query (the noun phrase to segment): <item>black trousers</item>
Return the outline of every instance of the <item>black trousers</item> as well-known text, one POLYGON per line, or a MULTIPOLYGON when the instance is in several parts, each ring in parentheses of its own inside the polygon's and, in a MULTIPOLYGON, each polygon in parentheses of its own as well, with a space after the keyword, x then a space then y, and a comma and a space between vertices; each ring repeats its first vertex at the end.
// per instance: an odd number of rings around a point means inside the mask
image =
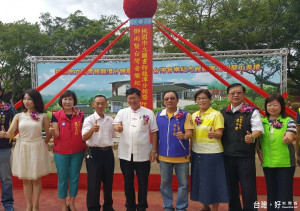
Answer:
POLYGON ((146 210, 147 207, 148 209, 147 197, 148 183, 148 179, 150 171, 150 161, 140 162, 133 162, 133 158, 131 155, 131 161, 120 159, 120 167, 123 174, 124 180, 124 187, 125 191, 126 201, 125 207, 127 208, 127 211, 136 211, 134 210, 142 211, 146 210), (136 204, 135 192, 134 183, 134 172, 135 171, 137 176, 138 182, 138 204, 136 204))
POLYGON ((257 200, 256 177, 255 157, 243 157, 229 156, 225 156, 225 166, 229 187, 230 196, 229 209, 231 211, 238 211, 245 210, 243 211, 257 210, 254 208, 254 204, 257 200), (243 204, 243 209, 240 201, 240 191, 239 186, 240 184, 243 204))
POLYGON ((264 167, 263 170, 264 172, 267 189, 267 191, 268 211, 276 210, 277 211, 281 210, 288 211, 294 210, 293 205, 293 179, 295 171, 295 165, 294 167, 274 168, 268 168, 264 167))
POLYGON ((86 163, 87 173, 88 173, 87 178, 88 187, 87 194, 87 205, 88 211, 100 211, 101 207, 100 202, 100 198, 101 180, 103 184, 104 202, 103 207, 103 211, 113 211, 112 205, 113 205, 112 193, 112 189, 114 169, 114 155, 111 147, 105 150, 104 152, 102 148, 98 148, 89 148, 87 155, 86 163))

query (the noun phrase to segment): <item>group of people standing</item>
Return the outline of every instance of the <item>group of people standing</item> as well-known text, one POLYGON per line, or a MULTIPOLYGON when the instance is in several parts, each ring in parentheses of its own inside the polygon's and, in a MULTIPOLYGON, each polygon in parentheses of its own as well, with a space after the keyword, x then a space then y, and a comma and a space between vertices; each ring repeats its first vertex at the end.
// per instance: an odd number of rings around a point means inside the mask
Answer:
MULTIPOLYGON (((27 206, 25 211, 38 211, 41 188, 41 177, 49 173, 50 163, 47 144, 52 136, 54 140, 54 159, 58 176, 58 197, 61 201, 61 211, 75 211, 75 198, 77 194, 80 171, 84 157, 86 158, 87 180, 88 186, 86 203, 88 211, 99 211, 103 206, 103 211, 113 211, 112 189, 114 169, 113 139, 119 132, 118 156, 120 160, 120 168, 124 178, 125 206, 127 211, 143 211, 148 208, 147 193, 151 162, 159 162, 161 178, 160 188, 163 201, 163 209, 167 211, 187 211, 189 187, 191 200, 202 202, 199 206, 203 211, 218 210, 219 203, 229 203, 229 210, 254 210, 257 201, 255 156, 256 150, 262 163, 267 186, 268 210, 293 210, 292 206, 288 207, 278 207, 276 202, 293 202, 293 179, 296 163, 300 161, 298 140, 296 145, 297 157, 292 143, 300 125, 300 118, 296 122, 285 114, 284 98, 278 94, 271 94, 265 101, 266 117, 261 119, 259 112, 256 108, 245 104, 245 88, 239 83, 228 86, 227 93, 230 105, 219 112, 211 107, 212 94, 205 89, 196 91, 194 99, 200 110, 192 114, 178 107, 179 97, 175 91, 167 91, 163 97, 164 109, 155 115, 152 111, 140 105, 141 97, 140 89, 131 88, 126 91, 126 96, 129 107, 119 111, 114 119, 106 115, 107 99, 102 95, 95 96, 93 101, 94 113, 85 119, 81 111, 76 108, 77 98, 73 91, 67 90, 59 97, 59 104, 63 109, 54 113, 50 124, 47 115, 43 114, 44 106, 40 93, 32 88, 24 92, 22 107, 22 112, 18 114, 12 105, 1 101, 0 164, 0 175, 2 186, 2 203, 6 211, 13 211, 13 201, 10 164, 11 140, 15 132, 19 130, 19 137, 13 153, 12 174, 23 180, 23 187, 27 206), (177 199, 174 207, 173 203, 172 182, 173 170, 178 181, 177 199), (104 205, 99 205, 101 182, 103 183, 104 205), (138 181, 138 196, 136 201, 134 182, 134 172, 138 181), (189 186, 189 165, 191 161, 191 185, 189 186), (46 133, 46 137, 42 139, 42 127, 46 133), (70 199, 67 203, 68 188, 70 199), (242 196, 242 204, 240 198, 240 188, 242 196)), ((0 87, 0 97, 4 92, 0 87)))

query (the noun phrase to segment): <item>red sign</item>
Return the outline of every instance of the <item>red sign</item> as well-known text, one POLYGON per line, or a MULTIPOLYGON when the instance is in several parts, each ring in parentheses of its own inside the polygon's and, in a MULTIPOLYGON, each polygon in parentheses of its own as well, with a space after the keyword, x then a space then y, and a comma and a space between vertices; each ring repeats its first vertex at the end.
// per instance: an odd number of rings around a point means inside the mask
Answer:
POLYGON ((154 108, 153 107, 153 33, 152 18, 143 18, 139 19, 131 19, 130 22, 130 69, 131 87, 138 88, 141 92, 141 105, 150 109, 154 108))

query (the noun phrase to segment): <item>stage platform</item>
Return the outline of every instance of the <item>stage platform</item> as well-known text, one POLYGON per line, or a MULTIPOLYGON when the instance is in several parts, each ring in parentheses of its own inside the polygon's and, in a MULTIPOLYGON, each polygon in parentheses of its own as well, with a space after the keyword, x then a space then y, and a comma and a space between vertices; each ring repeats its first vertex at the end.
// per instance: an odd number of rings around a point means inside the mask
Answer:
MULTIPOLYGON (((42 186, 43 188, 40 201, 40 211, 59 211, 60 203, 59 199, 57 197, 57 179, 56 168, 54 163, 52 150, 50 145, 49 150, 52 165, 50 174, 42 177, 42 186)), ((159 164, 155 162, 151 164, 151 170, 149 178, 148 195, 149 211, 157 211, 162 210, 162 199, 159 191, 160 181, 160 177, 159 164)), ((117 150, 114 150, 115 160, 115 170, 113 188, 114 207, 117 211, 121 211, 125 210, 125 198, 123 190, 124 182, 122 174, 119 167, 119 160, 117 157, 117 150)), ((85 162, 84 160, 81 171, 78 196, 76 200, 78 211, 86 211, 86 205, 87 174, 86 171, 85 162)), ((16 211, 24 211, 25 204, 25 200, 22 188, 22 181, 15 177, 13 177, 13 182, 16 211)), ((256 166, 258 201, 260 203, 266 201, 266 188, 263 173, 258 159, 256 159, 256 166)), ((296 169, 294 187, 294 201, 298 206, 294 211, 300 211, 300 169, 298 166, 296 169)), ((200 203, 191 201, 190 200, 188 210, 191 211, 198 211, 201 207, 200 203)), ((175 194, 176 195, 177 185, 178 185, 174 174, 172 186, 175 194)), ((223 211, 228 210, 227 204, 221 204, 219 211, 223 211)), ((0 205, 0 211, 5 209, 0 205)), ((137 183, 135 180, 135 186, 137 189, 137 183)), ((261 208, 258 210, 266 210, 265 208, 261 208)), ((101 197, 103 197, 103 193, 101 191, 101 197)), ((176 200, 176 196, 173 198, 176 200)))

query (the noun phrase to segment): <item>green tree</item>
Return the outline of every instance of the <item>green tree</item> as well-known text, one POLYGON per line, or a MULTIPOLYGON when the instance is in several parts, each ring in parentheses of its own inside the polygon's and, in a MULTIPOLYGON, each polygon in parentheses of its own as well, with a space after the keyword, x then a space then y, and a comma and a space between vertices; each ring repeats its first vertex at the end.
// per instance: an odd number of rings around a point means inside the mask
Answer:
MULTIPOLYGON (((158 10, 155 16, 156 19, 165 24, 196 45, 204 50, 236 50, 257 49, 278 48, 287 47, 299 39, 299 29, 299 5, 299 1, 295 0, 202 0, 158 0, 158 10)), ((171 50, 164 46, 162 49, 171 50)))
POLYGON ((22 95, 23 91, 31 87, 30 80, 31 79, 30 72, 30 56, 35 55, 39 56, 47 54, 47 48, 49 45, 49 38, 45 35, 40 33, 39 24, 31 24, 25 21, 26 20, 22 20, 17 22, 13 23, 4 24, 0 22, 0 31, 1 29, 0 38, 0 80, 11 103, 14 103, 20 99, 22 95))
MULTIPOLYGON (((215 39, 215 31, 218 30, 214 17, 217 11, 215 9, 218 0, 158 0, 158 9, 154 18, 174 30, 182 36, 204 50, 215 50, 211 46, 211 40, 215 39)), ((165 52, 180 52, 180 50, 166 39, 161 33, 157 33, 154 35, 158 38, 155 41, 158 49, 165 52)))
POLYGON ((286 25, 286 29, 288 30, 290 36, 289 39, 289 46, 290 50, 288 58, 288 77, 289 77, 288 81, 289 87, 288 85, 289 92, 290 94, 299 96, 300 90, 300 1, 294 0, 296 1, 292 1, 291 5, 290 18, 286 25))
MULTIPOLYGON (((249 100, 250 100, 256 105, 263 110, 264 110, 264 108, 265 98, 260 95, 251 89, 250 88, 246 88, 246 95, 249 100)), ((271 86, 265 85, 264 84, 263 88, 267 93, 271 94, 275 93, 279 93, 279 91, 278 87, 271 86)))
MULTIPOLYGON (((51 17, 50 13, 43 13, 40 18, 40 23, 32 24, 25 21, 27 20, 21 20, 14 23, 10 23, 4 24, 0 21, 0 82, 6 91, 6 95, 11 103, 14 103, 20 99, 24 90, 31 87, 30 80, 30 56, 52 56, 56 55, 67 56, 75 56, 80 54, 91 46, 115 28, 121 23, 117 16, 103 16, 98 20, 90 20, 82 15, 81 11, 76 11, 67 18, 51 17)), ((129 52, 129 37, 125 34, 107 54, 123 54, 129 52)), ((98 54, 114 39, 122 32, 118 32, 91 54, 98 54)), ((122 28, 121 31, 126 29, 122 28)))
MULTIPOLYGON (((98 20, 91 20, 84 16, 80 10, 78 10, 71 14, 65 19, 56 17, 54 18, 48 13, 42 14, 40 18, 43 31, 49 36, 52 44, 52 55, 61 55, 65 56, 67 55, 72 56, 80 54, 86 50, 111 31, 121 24, 121 22, 117 16, 103 16, 98 20)), ((108 54, 129 53, 129 39, 128 35, 122 37, 108 53, 108 54)), ((92 54, 98 54, 103 51, 106 46, 121 33, 119 32, 112 36, 109 40, 105 42, 95 50, 92 54)))
POLYGON ((252 58, 231 58, 227 59, 227 62, 231 64, 238 64, 243 65, 246 67, 247 64, 260 64, 260 71, 252 70, 244 70, 239 72, 240 75, 245 77, 248 74, 253 75, 256 82, 256 85, 260 87, 262 89, 264 89, 264 85, 275 86, 279 93, 280 87, 280 82, 276 83, 272 79, 276 76, 280 75, 281 67, 280 63, 281 63, 280 59, 282 58, 278 57, 260 57, 254 58, 250 57, 252 58))
POLYGON ((160 111, 163 109, 161 108, 154 108, 153 111, 155 115, 160 111))
MULTIPOLYGON (((204 50, 215 50, 219 51, 226 50, 270 49, 277 48, 286 48, 290 49, 288 66, 289 86, 289 92, 299 95, 300 89, 300 58, 299 54, 300 46, 300 0, 158 0, 158 11, 154 17, 197 46, 204 50)), ((163 52, 177 52, 181 51, 158 32, 155 49, 159 49, 163 52)), ((268 79, 271 75, 262 78, 258 75, 253 73, 257 81, 263 82, 267 82, 266 84, 272 85, 268 79)), ((274 70, 279 71, 278 66, 274 70)))
POLYGON ((213 99, 211 102, 211 107, 218 111, 228 106, 230 103, 228 99, 229 98, 222 98, 221 100, 217 99, 213 99))
MULTIPOLYGON (((211 102, 211 107, 214 109, 219 111, 220 110, 223 108, 228 106, 229 104, 229 100, 226 98, 222 98, 221 100, 219 99, 212 99, 211 102)), ((199 106, 195 104, 191 105, 188 105, 183 108, 185 110, 192 114, 197 111, 199 110, 199 106)))
POLYGON ((213 83, 208 84, 207 88, 210 89, 222 89, 220 90, 224 89, 222 90, 226 89, 226 86, 222 83, 218 81, 213 83))
POLYGON ((192 105, 188 105, 183 108, 185 110, 192 114, 196 111, 199 110, 199 106, 194 104, 192 105))

